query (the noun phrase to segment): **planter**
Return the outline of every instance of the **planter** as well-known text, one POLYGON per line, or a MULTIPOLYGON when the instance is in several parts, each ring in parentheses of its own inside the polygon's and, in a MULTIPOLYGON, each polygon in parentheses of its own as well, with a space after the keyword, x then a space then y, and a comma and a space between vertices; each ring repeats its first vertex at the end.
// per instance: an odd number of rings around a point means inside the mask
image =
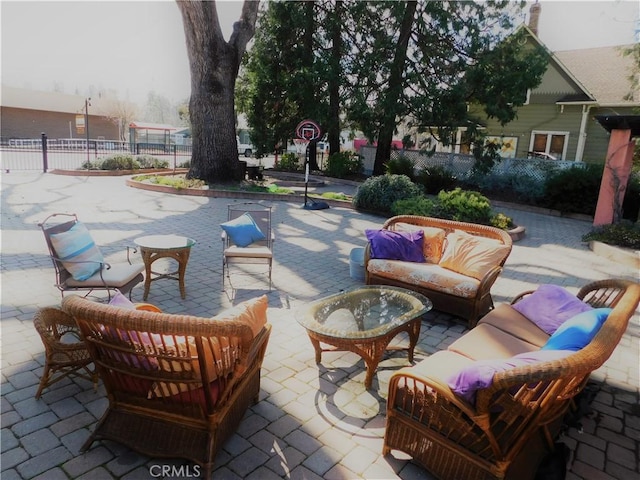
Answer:
POLYGON ((516 242, 524 238, 526 231, 525 227, 521 226, 516 226, 516 227, 506 232, 510 235, 513 242, 516 242))
POLYGON ((630 249, 611 245, 597 241, 589 241, 589 249, 596 254, 612 261, 630 266, 640 271, 640 251, 630 249))

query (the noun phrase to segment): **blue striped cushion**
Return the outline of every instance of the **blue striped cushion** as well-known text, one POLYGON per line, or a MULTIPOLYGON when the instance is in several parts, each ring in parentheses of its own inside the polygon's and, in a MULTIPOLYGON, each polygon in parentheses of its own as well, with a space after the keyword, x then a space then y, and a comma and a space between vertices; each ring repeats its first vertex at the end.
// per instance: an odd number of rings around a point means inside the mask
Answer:
POLYGON ((76 280, 83 281, 89 278, 99 270, 104 259, 103 255, 95 244, 87 228, 82 223, 78 222, 66 232, 51 235, 51 242, 58 258, 60 259, 64 267, 72 276, 76 280))

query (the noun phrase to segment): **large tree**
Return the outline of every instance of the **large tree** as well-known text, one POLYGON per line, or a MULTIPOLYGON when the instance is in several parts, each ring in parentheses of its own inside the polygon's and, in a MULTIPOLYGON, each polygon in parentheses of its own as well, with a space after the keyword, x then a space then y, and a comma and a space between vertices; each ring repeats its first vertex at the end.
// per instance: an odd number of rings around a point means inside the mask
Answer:
MULTIPOLYGON (((319 123, 328 140, 331 154, 340 150, 341 95, 344 83, 344 61, 343 26, 348 12, 340 0, 317 0, 305 2, 271 2, 258 18, 259 28, 250 53, 244 65, 237 91, 240 109, 246 114, 252 131, 251 138, 259 154, 272 152, 277 145, 284 146, 295 134, 295 127, 301 120, 310 118, 319 123)), ((316 168, 311 157, 311 169, 316 168)))
POLYGON ((191 75, 191 93, 189 107, 193 141, 191 166, 187 177, 201 179, 208 182, 238 180, 245 174, 239 167, 236 135, 234 94, 236 81, 242 57, 246 50, 247 44, 254 35, 259 2, 248 0, 244 2, 240 18, 234 25, 233 32, 228 42, 223 37, 215 1, 176 1, 182 16, 191 75))
POLYGON ((443 143, 450 143, 454 130, 465 126, 471 139, 480 131, 476 128, 481 120, 470 117, 468 106, 473 103, 484 106, 487 114, 505 123, 513 119, 518 107, 525 101, 527 89, 537 87, 546 68, 545 52, 528 47, 519 35, 513 35, 514 9, 520 6, 506 0, 490 2, 363 2, 361 17, 367 19, 359 23, 360 34, 356 50, 363 53, 355 57, 351 74, 352 84, 348 108, 349 116, 371 140, 378 140, 374 174, 384 173, 384 163, 389 159, 392 137, 399 122, 407 121, 420 132, 427 132, 443 143))

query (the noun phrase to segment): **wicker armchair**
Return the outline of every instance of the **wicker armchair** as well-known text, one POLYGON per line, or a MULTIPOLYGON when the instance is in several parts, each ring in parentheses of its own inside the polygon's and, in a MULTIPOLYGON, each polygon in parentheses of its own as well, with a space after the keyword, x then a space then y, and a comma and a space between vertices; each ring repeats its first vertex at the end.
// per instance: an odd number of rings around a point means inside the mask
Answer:
POLYGON ((223 443, 236 429, 248 407, 259 399, 260 371, 271 329, 266 320, 267 296, 246 302, 212 319, 120 308, 93 302, 77 296, 68 296, 63 299, 62 308, 75 319, 82 333, 88 350, 107 391, 109 402, 108 408, 92 434, 82 447, 85 452, 95 440, 108 439, 115 440, 143 454, 155 457, 183 458, 197 463, 204 478, 210 478, 216 453, 223 443))
POLYGON ((446 383, 422 375, 413 368, 406 368, 394 374, 390 380, 383 454, 395 449, 405 452, 439 479, 498 479, 509 478, 524 480, 533 478, 540 461, 553 447, 553 440, 559 432, 565 414, 572 404, 573 397, 583 389, 591 372, 603 365, 610 356, 623 335, 640 299, 640 285, 622 280, 606 280, 588 284, 580 290, 577 296, 594 307, 612 307, 613 311, 595 337, 587 346, 565 358, 516 368, 495 374, 491 386, 477 392, 476 403, 472 405, 454 394, 446 383))
POLYGON ((43 389, 67 377, 77 376, 93 382, 97 390, 98 374, 90 367, 92 360, 80 336, 80 332, 73 318, 58 308, 52 307, 47 307, 38 310, 34 317, 34 327, 40 336, 45 348, 45 363, 43 372, 35 398, 40 399, 43 389))

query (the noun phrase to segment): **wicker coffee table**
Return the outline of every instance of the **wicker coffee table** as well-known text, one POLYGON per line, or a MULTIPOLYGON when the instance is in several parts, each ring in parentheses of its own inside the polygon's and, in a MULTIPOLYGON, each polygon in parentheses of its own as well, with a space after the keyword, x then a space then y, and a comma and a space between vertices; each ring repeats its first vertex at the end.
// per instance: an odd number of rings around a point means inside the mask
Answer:
POLYGON ((316 301, 297 313, 297 321, 306 329, 315 351, 316 363, 320 363, 323 351, 351 351, 362 357, 366 365, 365 387, 369 390, 376 369, 386 350, 407 350, 409 362, 413 360, 413 353, 418 340, 422 315, 432 308, 432 302, 423 295, 401 288, 386 286, 367 286, 345 291, 316 301), (389 342, 401 332, 407 332, 409 336, 409 347, 389 347, 389 342), (333 348, 322 348, 320 343, 327 344, 333 348))
POLYGON ((143 299, 146 301, 148 297, 151 282, 163 278, 170 278, 178 281, 182 299, 185 299, 186 295, 184 279, 191 248, 195 244, 195 240, 190 238, 176 235, 151 235, 134 239, 134 243, 140 247, 141 254, 146 270, 143 299), (161 258, 171 258, 177 261, 179 267, 176 271, 169 273, 160 273, 152 271, 152 263, 161 258))

